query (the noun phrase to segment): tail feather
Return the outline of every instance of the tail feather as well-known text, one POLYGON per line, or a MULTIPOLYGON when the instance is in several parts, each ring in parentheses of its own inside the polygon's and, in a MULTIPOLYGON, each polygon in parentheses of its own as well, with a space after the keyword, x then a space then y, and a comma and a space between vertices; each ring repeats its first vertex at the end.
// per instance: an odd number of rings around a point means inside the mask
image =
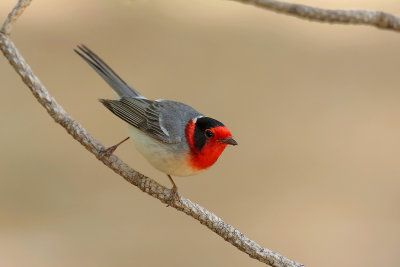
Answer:
POLYGON ((118 95, 120 97, 126 97, 145 98, 141 94, 131 87, 116 74, 108 65, 93 52, 89 48, 84 45, 77 46, 79 50, 75 49, 73 50, 83 59, 103 78, 113 89, 118 95))

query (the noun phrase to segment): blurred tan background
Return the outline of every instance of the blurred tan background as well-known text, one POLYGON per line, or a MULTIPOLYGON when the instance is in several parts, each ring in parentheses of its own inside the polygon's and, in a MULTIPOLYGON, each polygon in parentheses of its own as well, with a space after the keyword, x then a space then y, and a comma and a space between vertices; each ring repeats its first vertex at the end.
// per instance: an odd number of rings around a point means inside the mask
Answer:
MULTIPOLYGON (((176 179, 182 195, 204 206, 262 245, 309 266, 400 266, 400 34, 364 26, 329 25, 301 20, 229 1, 215 0, 58 1, 36 0, 17 23, 11 36, 27 61, 58 102, 96 138, 106 145, 111 145, 127 136, 127 126, 102 106, 96 99, 113 97, 111 88, 71 50, 78 44, 84 43, 106 60, 126 81, 148 97, 178 100, 189 104, 206 114, 222 121, 231 129, 240 146, 228 148, 214 167, 201 175, 176 179)), ((49 117, 4 58, 0 56, 0 72, 2 99, 0 107, 0 145, 0 266, 264 266, 238 250, 197 222, 139 191, 100 163, 49 117)), ((400 15, 399 1, 310 1, 302 3, 328 8, 354 8, 377 9, 400 15)), ((167 177, 154 169, 136 152, 130 143, 118 148, 117 154, 134 168, 170 187, 167 177)), ((15 4, 16 0, 1 0, 0 17, 2 21, 15 4)))

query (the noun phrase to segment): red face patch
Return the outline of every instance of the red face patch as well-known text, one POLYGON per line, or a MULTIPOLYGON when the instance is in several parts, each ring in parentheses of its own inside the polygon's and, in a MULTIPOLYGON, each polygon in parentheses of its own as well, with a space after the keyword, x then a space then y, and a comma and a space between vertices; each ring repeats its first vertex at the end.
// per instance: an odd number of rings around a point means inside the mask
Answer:
POLYGON ((201 149, 198 148, 195 143, 195 131, 196 125, 195 121, 191 120, 187 125, 185 130, 186 134, 186 138, 189 146, 190 147, 189 164, 193 169, 200 170, 208 168, 214 164, 224 150, 227 145, 218 141, 232 136, 229 130, 224 126, 218 126, 207 129, 201 133, 204 134, 205 142, 201 149))

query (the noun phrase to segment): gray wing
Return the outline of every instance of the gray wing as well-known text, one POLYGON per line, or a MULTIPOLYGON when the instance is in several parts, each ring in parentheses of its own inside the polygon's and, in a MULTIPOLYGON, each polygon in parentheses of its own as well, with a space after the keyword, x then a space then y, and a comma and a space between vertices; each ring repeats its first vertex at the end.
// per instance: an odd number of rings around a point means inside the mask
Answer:
POLYGON ((120 100, 109 100, 101 99, 100 101, 113 113, 131 125, 141 130, 145 133, 165 143, 180 143, 185 137, 185 128, 188 121, 200 115, 196 110, 182 103, 164 100, 160 101, 154 101, 146 99, 122 97, 120 100))
POLYGON ((145 98, 141 94, 131 87, 116 74, 108 65, 93 52, 90 49, 83 45, 77 47, 80 51, 74 49, 75 52, 83 59, 103 78, 114 90, 120 97, 132 97, 145 98))

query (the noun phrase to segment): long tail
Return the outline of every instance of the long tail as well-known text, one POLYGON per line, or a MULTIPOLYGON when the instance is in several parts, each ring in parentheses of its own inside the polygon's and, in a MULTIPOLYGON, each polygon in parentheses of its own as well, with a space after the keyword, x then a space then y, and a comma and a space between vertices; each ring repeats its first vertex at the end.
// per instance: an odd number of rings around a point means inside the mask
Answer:
POLYGON ((124 97, 145 98, 141 94, 124 82, 108 65, 93 52, 88 48, 84 45, 78 45, 79 51, 75 49, 73 50, 83 59, 103 78, 113 89, 118 95, 120 97, 124 97))

